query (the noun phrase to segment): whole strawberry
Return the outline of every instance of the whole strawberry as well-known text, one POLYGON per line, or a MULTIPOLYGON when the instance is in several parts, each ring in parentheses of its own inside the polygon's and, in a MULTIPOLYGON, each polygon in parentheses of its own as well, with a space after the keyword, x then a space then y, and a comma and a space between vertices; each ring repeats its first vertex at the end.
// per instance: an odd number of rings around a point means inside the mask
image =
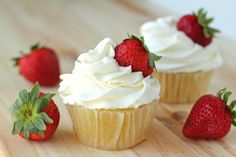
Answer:
POLYGON ((28 54, 23 54, 23 56, 16 58, 14 58, 15 64, 19 66, 20 72, 25 78, 34 83, 38 81, 40 85, 47 86, 54 86, 58 83, 59 79, 60 71, 59 62, 56 53, 51 49, 47 47, 41 47, 37 44, 31 47, 31 52, 28 54))
POLYGON ((177 23, 177 29, 184 32, 186 35, 192 39, 192 41, 205 47, 206 46, 210 44, 215 33, 219 32, 219 30, 211 27, 208 25, 213 22, 214 18, 207 18, 207 12, 202 8, 196 13, 185 15, 182 17, 180 19, 177 23))
POLYGON ((38 141, 49 139, 57 129, 60 117, 59 111, 56 105, 52 99, 51 98, 56 94, 51 94, 49 93, 45 94, 40 92, 39 89, 39 85, 37 82, 32 89, 30 93, 25 90, 20 91, 19 96, 11 107, 11 111, 13 118, 14 126, 13 124, 12 134, 14 135, 19 134, 22 138, 38 141))
POLYGON ((191 112, 188 117, 184 125, 183 130, 183 135, 190 138, 214 139, 216 139, 220 138, 225 137, 230 130, 231 126, 232 123, 235 127, 236 125, 236 111, 233 110, 236 104, 236 100, 232 101, 230 105, 227 105, 228 99, 231 94, 233 94, 229 91, 225 91, 227 90, 225 89, 218 91, 217 96, 209 94, 201 97, 197 101, 194 105, 191 112))
POLYGON ((142 72, 144 77, 145 77, 152 74, 154 66, 156 65, 153 63, 161 58, 153 53, 149 52, 148 48, 147 47, 144 43, 144 38, 142 37, 139 38, 133 35, 127 35, 130 37, 127 39, 123 40, 123 42, 115 47, 115 58, 119 65, 122 66, 131 66, 133 72, 140 71, 142 72))

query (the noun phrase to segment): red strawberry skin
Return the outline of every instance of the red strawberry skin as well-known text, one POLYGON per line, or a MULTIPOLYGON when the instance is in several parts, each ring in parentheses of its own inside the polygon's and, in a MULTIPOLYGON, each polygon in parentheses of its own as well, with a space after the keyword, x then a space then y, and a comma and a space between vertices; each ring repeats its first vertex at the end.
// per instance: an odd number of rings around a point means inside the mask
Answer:
MULTIPOLYGON (((46 140, 50 138, 53 135, 57 128, 59 123, 60 118, 60 114, 58 108, 54 102, 53 100, 50 100, 49 104, 47 106, 43 111, 44 112, 53 120, 53 123, 46 123, 46 130, 44 132, 44 137, 34 133, 30 133, 29 139, 31 140, 40 141, 46 140)), ((20 132, 19 135, 23 138, 24 138, 22 134, 22 132, 20 132)), ((44 95, 44 93, 40 93, 40 97, 44 95)))
POLYGON ((148 53, 146 49, 143 46, 141 41, 140 40, 132 39, 125 39, 123 42, 115 47, 115 57, 114 57, 120 66, 131 66, 133 72, 141 71, 142 72, 144 77, 145 77, 152 74, 153 70, 149 65, 148 53))
POLYGON ((19 66, 20 72, 25 78, 34 83, 38 81, 40 85, 47 86, 54 86, 58 83, 59 79, 60 71, 59 62, 56 54, 52 49, 45 47, 41 47, 41 48, 34 50, 29 54, 20 58, 19 62, 19 66))
POLYGON ((186 15, 182 17, 181 17, 179 21, 177 23, 177 29, 184 32, 187 36, 191 38, 193 42, 197 43, 205 47, 205 46, 209 45, 212 41, 212 37, 211 36, 207 37, 205 37, 203 31, 203 27, 198 23, 198 19, 196 15, 186 15))
POLYGON ((230 111, 226 105, 225 104, 223 100, 216 96, 212 95, 208 94, 210 95, 205 95, 199 98, 199 99, 194 105, 191 112, 188 117, 183 128, 183 135, 190 138, 194 138, 199 139, 197 138, 210 139, 216 139, 224 137, 229 131, 231 127, 232 121, 232 115, 230 111))

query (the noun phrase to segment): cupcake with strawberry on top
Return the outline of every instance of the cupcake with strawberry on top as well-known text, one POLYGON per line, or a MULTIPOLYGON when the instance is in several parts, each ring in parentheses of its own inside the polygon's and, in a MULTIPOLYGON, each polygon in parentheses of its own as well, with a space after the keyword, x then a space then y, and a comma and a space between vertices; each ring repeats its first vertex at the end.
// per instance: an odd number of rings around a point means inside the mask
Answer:
POLYGON ((61 75, 62 82, 60 84, 59 91, 60 95, 68 109, 73 123, 76 134, 81 143, 92 147, 109 150, 116 150, 125 149, 133 146, 144 140, 147 136, 148 130, 152 120, 159 97, 160 87, 159 82, 151 75, 154 67, 154 61, 160 58, 146 49, 142 39, 134 36, 131 36, 116 46, 111 38, 106 38, 99 43, 94 49, 80 55, 75 63, 75 67, 71 74, 65 74, 61 75))
POLYGON ((158 77, 162 88, 160 101, 171 103, 187 103, 195 101, 200 95, 204 94, 207 90, 213 73, 218 67, 222 65, 222 58, 218 49, 214 42, 215 34, 220 31, 210 26, 214 19, 212 18, 207 18, 207 13, 204 9, 200 9, 197 13, 189 14, 183 16, 179 18, 173 17, 169 17, 159 18, 155 21, 148 22, 142 25, 140 29, 141 35, 144 36, 145 43, 151 52, 163 57, 158 63, 157 72, 154 72, 154 76, 158 77))

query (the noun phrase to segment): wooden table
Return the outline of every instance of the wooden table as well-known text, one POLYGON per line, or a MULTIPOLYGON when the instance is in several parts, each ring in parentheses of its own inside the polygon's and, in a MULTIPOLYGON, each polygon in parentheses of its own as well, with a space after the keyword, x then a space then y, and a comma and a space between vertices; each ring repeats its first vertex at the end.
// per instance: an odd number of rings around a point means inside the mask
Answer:
MULTIPOLYGON (((11 117, 9 111, 9 107, 15 100, 19 91, 24 88, 29 90, 33 85, 19 75, 18 69, 13 67, 13 63, 9 60, 13 57, 18 55, 19 50, 27 50, 29 46, 39 41, 44 44, 54 48, 58 53, 61 63, 62 73, 71 72, 75 60, 79 53, 85 52, 92 48, 101 40, 105 37, 111 37, 118 43, 125 37, 127 32, 138 34, 139 26, 144 22, 168 14, 160 8, 153 6, 146 1, 124 0, 117 1, 105 0, 95 1, 89 0, 79 1, 73 0, 69 1, 65 0, 44 1, 40 0, 0 0, 0 102, 1 106, 0 111, 0 157, 11 156, 17 157, 58 156, 67 157, 80 156, 125 157, 140 157, 185 156, 204 157, 202 156, 217 157, 230 157, 236 156, 236 129, 232 128, 230 133, 224 138, 216 141, 204 140, 192 140, 184 138, 181 132, 184 121, 192 105, 176 105, 160 104, 156 113, 148 139, 140 144, 130 149, 122 151, 106 151, 93 149, 82 145, 76 140, 69 115, 64 105, 58 95, 54 98, 59 107, 61 114, 61 119, 59 127, 55 135, 50 140, 43 142, 34 142, 26 141, 16 136, 11 136, 11 117)), ((216 73, 211 84, 210 91, 214 92, 223 87, 227 87, 234 92, 233 96, 236 97, 236 72, 235 60, 236 58, 236 43, 220 34, 217 40, 221 48, 225 63, 216 73)), ((57 91, 57 87, 53 88, 43 88, 44 91, 57 91)))

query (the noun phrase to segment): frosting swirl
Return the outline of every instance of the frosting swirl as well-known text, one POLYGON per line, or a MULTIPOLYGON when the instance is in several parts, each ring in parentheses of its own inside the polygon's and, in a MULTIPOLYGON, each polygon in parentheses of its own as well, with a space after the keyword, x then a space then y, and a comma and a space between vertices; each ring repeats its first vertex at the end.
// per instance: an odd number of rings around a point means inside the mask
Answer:
POLYGON ((195 44, 191 39, 182 32, 177 30, 176 25, 177 19, 173 17, 166 17, 164 18, 160 18, 155 21, 148 22, 142 25, 140 29, 141 36, 144 36, 145 42, 150 51, 162 57, 162 59, 158 61, 158 65, 156 66, 158 71, 171 72, 188 72, 205 71, 219 67, 223 61, 218 49, 214 43, 214 42, 207 46, 203 48, 200 44, 195 44))
POLYGON ((130 67, 120 67, 114 58, 114 49, 115 43, 109 38, 105 38, 94 49, 80 55, 75 63, 75 66, 71 74, 64 74, 59 77, 63 80, 62 81, 58 90, 62 99, 64 103, 72 105, 78 105, 93 109, 98 108, 111 108, 135 108, 141 105, 150 103, 155 99, 159 99, 160 86, 157 80, 150 76, 143 78, 142 72, 132 72, 130 67))

